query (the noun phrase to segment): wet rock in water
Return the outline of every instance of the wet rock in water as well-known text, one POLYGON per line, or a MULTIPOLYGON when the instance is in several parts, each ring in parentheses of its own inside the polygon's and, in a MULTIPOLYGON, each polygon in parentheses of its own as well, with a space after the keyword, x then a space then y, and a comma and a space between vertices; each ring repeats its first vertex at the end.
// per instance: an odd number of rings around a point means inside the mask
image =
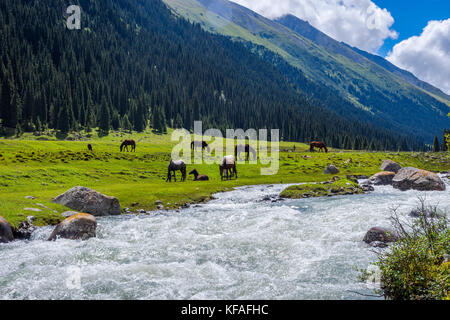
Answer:
POLYGON ((157 205, 157 207, 158 210, 163 210, 164 208, 165 207, 161 204, 157 205))
POLYGON ((11 225, 7 222, 8 221, 1 216, 0 217, 0 243, 5 243, 10 242, 14 240, 13 231, 11 225))
POLYGON ((50 241, 59 238, 78 240, 76 239, 86 240, 92 237, 96 237, 96 229, 97 225, 95 217, 92 215, 84 213, 79 213, 68 218, 63 221, 57 225, 50 236, 48 240, 50 241))
POLYGON ((146 210, 142 209, 140 210, 139 211, 140 214, 145 214, 146 212, 146 210))
POLYGON ((371 192, 375 191, 375 189, 372 185, 366 184, 365 184, 361 185, 361 186, 364 192, 371 192))
POLYGON ((339 169, 333 165, 330 165, 325 169, 324 174, 335 174, 339 173, 339 169))
POLYGON ((404 191, 412 189, 422 191, 444 191, 446 188, 445 184, 439 177, 439 176, 432 172, 411 167, 402 168, 393 178, 393 187, 400 190, 404 191))
POLYGON ((395 172, 387 171, 382 171, 384 172, 380 172, 372 176, 368 179, 368 183, 375 185, 391 185, 394 177, 396 174, 395 172))
POLYGON ((445 213, 441 211, 433 209, 434 208, 425 208, 421 209, 413 209, 409 214, 410 217, 417 218, 424 216, 431 218, 445 217, 445 213))
POLYGON ((29 216, 26 221, 20 223, 19 227, 13 230, 13 235, 15 239, 25 240, 29 240, 30 239, 32 234, 36 229, 37 228, 33 225, 34 217, 30 216, 29 216))
POLYGON ((371 245, 372 246, 380 247, 384 245, 385 247, 387 243, 398 241, 398 235, 392 230, 387 228, 377 227, 372 227, 366 234, 363 240, 365 242, 371 245))
POLYGON ((84 187, 78 186, 80 187, 75 187, 56 197, 53 201, 55 203, 61 204, 71 209, 91 214, 95 216, 120 215, 121 213, 121 208, 117 198, 104 195, 94 190, 84 187))
POLYGON ((384 171, 388 171, 397 173, 402 167, 398 164, 395 162, 391 160, 384 160, 380 168, 384 171))

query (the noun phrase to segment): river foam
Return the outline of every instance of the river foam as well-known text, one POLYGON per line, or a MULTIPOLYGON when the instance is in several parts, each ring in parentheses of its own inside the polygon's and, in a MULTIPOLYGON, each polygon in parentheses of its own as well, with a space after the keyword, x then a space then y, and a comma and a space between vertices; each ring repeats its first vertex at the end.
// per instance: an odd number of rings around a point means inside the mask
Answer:
POLYGON ((283 201, 279 202, 261 201, 266 195, 277 196, 287 185, 242 187, 230 192, 215 195, 216 199, 204 204, 179 211, 158 211, 148 215, 132 215, 98 218, 97 237, 84 241, 59 240, 54 242, 45 241, 53 227, 40 228, 29 242, 21 241, 0 245, 0 299, 368 299, 356 293, 371 294, 372 290, 365 284, 358 281, 358 269, 368 267, 376 257, 362 240, 366 231, 373 226, 389 226, 390 209, 396 205, 404 216, 417 205, 417 195, 426 196, 429 204, 438 204, 440 209, 450 212, 450 185, 446 192, 401 192, 390 187, 378 187, 370 194, 283 201))

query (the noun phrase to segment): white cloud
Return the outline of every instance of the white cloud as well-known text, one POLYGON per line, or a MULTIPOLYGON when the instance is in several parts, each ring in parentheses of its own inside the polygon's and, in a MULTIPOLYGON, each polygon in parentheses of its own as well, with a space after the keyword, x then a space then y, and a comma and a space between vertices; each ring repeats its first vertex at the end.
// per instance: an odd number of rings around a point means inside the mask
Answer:
POLYGON ((421 79, 439 88, 450 95, 450 19, 440 21, 430 21, 420 36, 414 36, 395 45, 392 51, 388 54, 387 60, 401 68, 405 69, 411 72, 421 79))
POLYGON ((335 39, 367 51, 374 53, 383 45, 385 39, 389 38, 396 39, 398 35, 391 27, 395 21, 388 10, 377 7, 371 0, 263 0, 231 0, 242 5, 268 18, 276 18, 286 14, 292 14, 302 19, 307 21, 313 26, 335 39))

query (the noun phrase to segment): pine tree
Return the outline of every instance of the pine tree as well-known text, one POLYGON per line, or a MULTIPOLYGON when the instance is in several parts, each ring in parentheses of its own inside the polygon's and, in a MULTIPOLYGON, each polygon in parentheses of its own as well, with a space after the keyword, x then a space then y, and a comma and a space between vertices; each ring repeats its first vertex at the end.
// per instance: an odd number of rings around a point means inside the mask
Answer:
POLYGON ((67 107, 61 107, 58 116, 57 125, 57 129, 61 131, 60 132, 65 134, 69 132, 70 130, 69 114, 68 109, 67 107))
POLYGON ((177 129, 182 129, 183 127, 183 122, 180 114, 178 112, 175 120, 174 123, 174 128, 177 129))
POLYGON ((440 145, 439 140, 437 136, 435 136, 433 146, 433 152, 439 152, 440 150, 440 145))
POLYGON ((106 99, 103 99, 103 101, 101 105, 100 115, 99 124, 99 128, 102 133, 107 135, 109 133, 110 129, 110 112, 108 106, 106 102, 106 99))

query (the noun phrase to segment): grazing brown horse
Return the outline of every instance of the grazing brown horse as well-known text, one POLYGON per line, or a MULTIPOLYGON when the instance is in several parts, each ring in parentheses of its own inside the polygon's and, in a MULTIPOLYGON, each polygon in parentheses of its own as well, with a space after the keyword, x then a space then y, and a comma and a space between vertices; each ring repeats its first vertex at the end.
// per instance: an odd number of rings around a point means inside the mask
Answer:
POLYGON ((222 181, 224 178, 228 179, 227 180, 232 178, 234 175, 238 179, 236 167, 236 162, 234 156, 230 155, 223 157, 222 163, 219 167, 222 181), (225 172, 225 176, 224 175, 224 170, 225 172))
POLYGON ((210 149, 208 145, 205 141, 192 141, 191 144, 191 148, 192 150, 196 150, 198 148, 202 148, 202 150, 203 152, 206 148, 209 153, 210 151, 210 149))
POLYGON ((194 181, 208 181, 209 179, 210 178, 206 175, 200 175, 196 169, 195 169, 188 173, 191 175, 192 173, 194 176, 194 181))
POLYGON ((176 183, 176 171, 180 171, 182 174, 182 181, 185 181, 186 177, 186 163, 182 160, 175 160, 177 161, 171 160, 168 166, 168 173, 166 181, 167 183, 167 181, 171 182, 172 174, 176 183))
POLYGON ((121 152, 126 150, 128 153, 128 146, 131 146, 131 151, 134 152, 135 152, 136 146, 136 142, 133 140, 126 140, 124 141, 123 141, 120 147, 120 150, 121 152))
POLYGON ((327 154, 328 150, 324 142, 314 141, 310 143, 310 152, 314 152, 314 148, 318 148, 320 152, 321 151, 324 150, 327 154))
POLYGON ((246 154, 246 159, 248 162, 249 158, 249 153, 252 153, 252 160, 256 160, 256 151, 248 144, 244 145, 236 145, 235 148, 235 157, 238 158, 242 152, 245 152, 246 154))
POLYGON ((93 150, 92 145, 90 144, 87 145, 88 149, 88 150, 92 152, 93 150))

